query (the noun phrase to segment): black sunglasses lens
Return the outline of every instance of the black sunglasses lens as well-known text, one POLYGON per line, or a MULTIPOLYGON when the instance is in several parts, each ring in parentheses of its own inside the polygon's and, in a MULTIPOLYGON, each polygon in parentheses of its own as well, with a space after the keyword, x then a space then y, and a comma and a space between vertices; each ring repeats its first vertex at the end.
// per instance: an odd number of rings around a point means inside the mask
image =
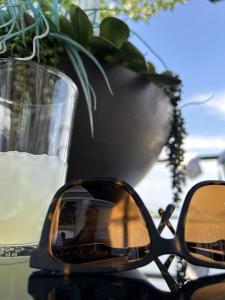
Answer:
POLYGON ((105 181, 88 181, 79 185, 75 185, 70 188, 62 195, 55 212, 52 223, 51 232, 50 246, 52 254, 57 259, 66 263, 86 264, 90 267, 113 267, 118 268, 122 265, 132 263, 142 259, 149 253, 150 237, 146 224, 141 212, 132 196, 121 184, 105 181))
POLYGON ((197 189, 192 196, 190 204, 187 213, 187 215, 184 227, 185 241, 190 254, 201 261, 214 264, 218 264, 225 267, 225 192, 225 185, 209 185, 203 186, 197 189))

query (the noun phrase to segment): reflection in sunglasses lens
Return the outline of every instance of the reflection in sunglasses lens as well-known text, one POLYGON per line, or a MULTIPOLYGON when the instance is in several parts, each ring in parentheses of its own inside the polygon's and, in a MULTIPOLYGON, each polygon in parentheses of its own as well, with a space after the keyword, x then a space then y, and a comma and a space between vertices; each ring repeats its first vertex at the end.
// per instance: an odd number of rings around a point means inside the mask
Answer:
POLYGON ((191 298, 191 300, 224 300, 225 283, 223 282, 224 283, 219 283, 206 286, 201 288, 194 292, 191 298))
POLYGON ((146 224, 141 212, 132 196, 124 187, 116 183, 101 181, 86 182, 79 185, 75 185, 67 190, 62 196, 55 211, 51 229, 51 243, 50 245, 53 256, 59 260, 67 263, 88 264, 88 266, 117 267, 143 259, 149 251, 150 237, 146 224))
POLYGON ((189 251, 191 255, 203 261, 225 265, 225 190, 225 185, 206 185, 208 186, 203 186, 196 190, 192 197, 187 213, 185 225, 185 240, 189 251))

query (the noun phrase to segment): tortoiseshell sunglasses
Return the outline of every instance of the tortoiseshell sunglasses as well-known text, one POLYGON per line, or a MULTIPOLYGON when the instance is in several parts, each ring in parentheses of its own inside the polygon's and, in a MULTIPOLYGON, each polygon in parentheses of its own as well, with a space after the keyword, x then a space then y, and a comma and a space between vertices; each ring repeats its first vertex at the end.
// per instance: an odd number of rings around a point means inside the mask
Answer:
POLYGON ((122 181, 105 178, 93 178, 82 180, 69 183, 60 188, 54 197, 47 214, 38 248, 32 252, 30 263, 31 267, 47 270, 60 271, 68 274, 72 272, 110 272, 123 271, 141 267, 153 261, 159 262, 159 255, 172 254, 182 257, 193 264, 208 267, 225 268, 225 183, 220 181, 205 181, 194 186, 188 193, 184 201, 174 238, 166 239, 160 236, 161 230, 157 230, 147 209, 139 196, 131 186, 122 181))

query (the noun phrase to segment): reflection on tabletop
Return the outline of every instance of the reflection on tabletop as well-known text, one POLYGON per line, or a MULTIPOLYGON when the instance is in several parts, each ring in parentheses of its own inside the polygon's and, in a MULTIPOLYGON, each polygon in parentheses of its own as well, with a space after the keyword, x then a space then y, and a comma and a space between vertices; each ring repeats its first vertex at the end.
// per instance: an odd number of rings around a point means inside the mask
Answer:
POLYGON ((159 289, 160 285, 153 286, 145 276, 137 270, 110 274, 76 274, 66 277, 61 275, 53 274, 41 271, 35 271, 29 268, 28 263, 19 263, 15 261, 15 264, 0 266, 0 299, 7 300, 82 300, 150 300, 154 299, 159 300, 189 300, 223 300, 225 293, 225 274, 208 277, 204 277, 189 283, 182 287, 177 294, 163 291, 159 289))
POLYGON ((224 299, 225 291, 225 274, 211 277, 205 277, 189 283, 182 287, 178 293, 171 293, 160 290, 154 286, 137 270, 120 273, 109 274, 81 275, 74 275, 70 277, 64 277, 57 275, 53 275, 43 272, 36 272, 31 275, 29 279, 28 290, 29 294, 36 300, 42 299, 51 300, 134 300, 148 300, 153 299, 170 300, 175 299, 184 300, 188 299, 195 300, 220 300, 224 299))

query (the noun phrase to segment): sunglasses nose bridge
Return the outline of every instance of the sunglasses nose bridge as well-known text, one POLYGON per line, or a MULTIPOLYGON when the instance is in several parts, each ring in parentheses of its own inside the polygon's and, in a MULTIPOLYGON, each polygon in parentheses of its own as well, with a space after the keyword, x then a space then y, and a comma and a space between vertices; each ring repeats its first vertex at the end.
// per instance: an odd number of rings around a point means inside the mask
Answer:
POLYGON ((159 254, 156 256, 160 257, 158 256, 169 254, 175 254, 179 255, 181 252, 181 248, 180 241, 175 237, 176 238, 167 239, 160 236, 157 244, 158 246, 156 252, 159 254))

